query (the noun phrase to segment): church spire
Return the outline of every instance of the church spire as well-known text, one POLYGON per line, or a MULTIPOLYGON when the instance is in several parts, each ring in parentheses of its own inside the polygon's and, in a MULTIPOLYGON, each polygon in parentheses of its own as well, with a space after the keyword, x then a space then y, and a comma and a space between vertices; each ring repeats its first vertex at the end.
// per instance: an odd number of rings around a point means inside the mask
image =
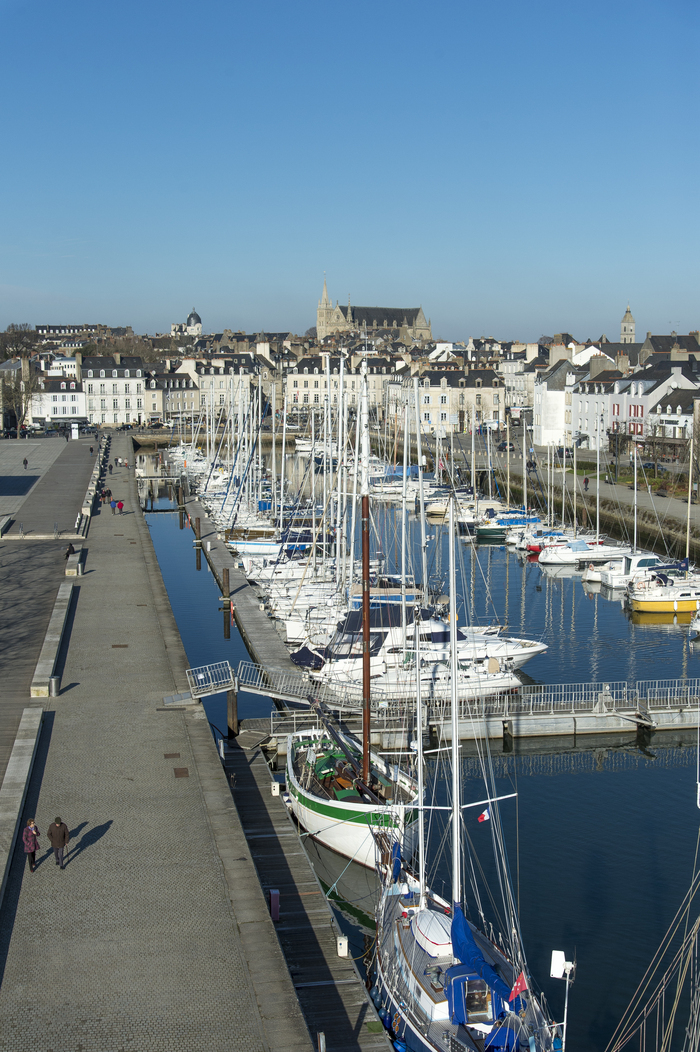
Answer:
POLYGON ((635 343, 635 320, 632 315, 629 304, 621 323, 621 330, 620 343, 635 343))
POLYGON ((329 299, 327 289, 326 276, 324 271, 324 275, 323 292, 322 297, 320 305, 323 307, 332 307, 331 301, 329 299))

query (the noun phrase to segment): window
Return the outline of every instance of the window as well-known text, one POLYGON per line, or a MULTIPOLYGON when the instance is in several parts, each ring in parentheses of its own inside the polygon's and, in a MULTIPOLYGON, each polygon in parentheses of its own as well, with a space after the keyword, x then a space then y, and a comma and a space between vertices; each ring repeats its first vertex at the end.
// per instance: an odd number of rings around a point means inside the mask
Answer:
POLYGON ((445 395, 441 395, 440 398, 440 404, 442 405, 446 405, 447 403, 447 396, 445 395))
POLYGON ((64 406, 62 408, 62 414, 65 415, 67 414, 67 408, 68 407, 64 406))
POLYGON ((66 401, 67 397, 66 395, 61 395, 61 401, 66 401))
POLYGON ((56 395, 52 395, 52 401, 57 402, 58 400, 58 396, 56 395))
POLYGON ((440 415, 440 419, 442 422, 446 422, 447 418, 447 414, 444 412, 443 411, 440 415))
POLYGON ((298 388, 298 382, 295 378, 292 383, 293 390, 298 388))
POLYGON ((106 376, 104 368, 103 370, 100 370, 100 377, 103 378, 106 376))
POLYGON ((425 413, 424 412, 423 417, 424 422, 428 422, 429 424, 430 418, 430 413, 425 413))
POLYGON ((125 409, 130 409, 131 407, 131 402, 129 398, 128 398, 126 399, 125 400, 125 409))
POLYGON ((65 390, 66 388, 66 383, 64 382, 63 381, 60 385, 61 390, 65 390))
POLYGON ((77 400, 77 396, 74 394, 70 396, 71 400, 71 402, 76 402, 77 400))
POLYGON ((113 409, 117 409, 119 408, 119 404, 118 399, 113 399, 113 409))
POLYGON ((127 382, 124 387, 124 392, 125 394, 129 394, 130 392, 130 386, 127 382))
MULTIPOLYGON (((101 398, 100 403, 100 407, 102 410, 106 408, 106 400, 101 398)), ((103 423, 104 421, 104 415, 103 417, 103 423)))
POLYGON ((118 413, 115 412, 113 415, 113 421, 114 423, 118 423, 119 419, 119 417, 118 413))
POLYGON ((77 412, 77 406, 71 406, 71 414, 76 414, 77 412))
POLYGON ((306 390, 308 387, 309 382, 306 380, 303 381, 303 382, 303 386, 306 390))
POLYGON ((106 385, 104 384, 100 384, 100 394, 104 394, 106 390, 106 385))
POLYGON ((93 371, 91 368, 87 373, 88 377, 91 378, 93 377, 93 371))
POLYGON ((112 372, 112 377, 115 378, 118 376, 118 371, 115 369, 113 369, 112 372))
POLYGON ((303 402, 304 404, 308 404, 309 398, 308 393, 305 393, 303 396, 303 402))
POLYGON ((118 394, 118 386, 117 384, 113 384, 112 387, 112 393, 114 394, 118 394))
POLYGON ((137 401, 137 409, 139 409, 139 410, 143 408, 143 403, 142 399, 138 398, 137 401))
POLYGON ((92 401, 89 401, 88 406, 89 410, 94 410, 95 406, 94 405, 94 401, 90 400, 92 401))
POLYGON ((93 389, 94 385, 92 384, 88 384, 87 387, 87 393, 89 394, 93 394, 93 389))
POLYGON ((70 384, 70 389, 73 390, 74 390, 76 385, 74 384, 76 383, 72 382, 70 384))
POLYGON ((319 381, 314 381, 314 388, 317 389, 319 388, 319 381))
POLYGON ((314 403, 317 404, 319 403, 319 396, 318 394, 314 394, 314 403))
POLYGON ((136 371, 136 375, 137 377, 141 377, 142 374, 140 369, 136 371))
POLYGON ((124 377, 127 378, 130 376, 130 372, 127 368, 124 372, 124 377))
POLYGON ((225 403, 225 394, 224 396, 223 394, 219 396, 219 403, 220 405, 224 405, 225 403))
POLYGON ((428 394, 423 396, 423 403, 429 405, 430 403, 430 395, 428 394))

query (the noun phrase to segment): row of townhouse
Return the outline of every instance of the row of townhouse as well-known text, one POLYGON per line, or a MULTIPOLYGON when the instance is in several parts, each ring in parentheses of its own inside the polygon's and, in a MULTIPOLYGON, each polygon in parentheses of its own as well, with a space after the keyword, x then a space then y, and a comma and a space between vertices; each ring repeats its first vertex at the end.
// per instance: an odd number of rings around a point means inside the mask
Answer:
POLYGON ((684 362, 651 359, 645 367, 625 376, 603 357, 591 359, 586 366, 576 367, 571 362, 560 361, 541 377, 535 388, 533 415, 533 440, 538 445, 556 444, 571 447, 575 444, 592 449, 608 448, 612 439, 618 448, 634 443, 643 444, 651 440, 665 442, 670 451, 686 442, 692 433, 693 399, 700 396, 700 361, 692 355, 684 362))

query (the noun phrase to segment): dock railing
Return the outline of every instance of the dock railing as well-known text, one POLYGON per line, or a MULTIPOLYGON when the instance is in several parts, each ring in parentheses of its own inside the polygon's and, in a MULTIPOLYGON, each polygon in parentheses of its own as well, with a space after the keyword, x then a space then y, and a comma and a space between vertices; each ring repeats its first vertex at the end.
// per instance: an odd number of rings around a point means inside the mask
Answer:
POLYGON ((187 670, 188 685, 193 699, 201 698, 226 691, 235 688, 236 683, 235 674, 228 661, 224 661, 187 670))
MULTIPOLYGON (((506 720, 514 716, 604 715, 619 712, 648 712, 700 706, 700 679, 670 679, 635 682, 617 681, 546 685, 529 684, 512 691, 471 699, 463 699, 459 701, 461 719, 484 717, 506 720)), ((249 662, 240 662, 237 673, 238 688, 304 706, 315 700, 342 715, 353 715, 360 711, 362 704, 362 687, 350 684, 321 684, 311 679, 307 673, 276 673, 249 662)), ((403 718, 412 699, 401 693, 382 692, 373 683, 371 705, 374 719, 384 723, 403 718)), ((442 722, 449 713, 449 693, 442 697, 424 698, 428 722, 442 722)))

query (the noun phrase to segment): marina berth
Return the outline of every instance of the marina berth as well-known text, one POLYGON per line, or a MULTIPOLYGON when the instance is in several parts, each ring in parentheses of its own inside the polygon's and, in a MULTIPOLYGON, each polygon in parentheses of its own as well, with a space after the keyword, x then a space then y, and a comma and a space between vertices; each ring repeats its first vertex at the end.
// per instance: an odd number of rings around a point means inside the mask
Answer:
POLYGON ((539 563, 544 566, 580 565, 584 566, 591 562, 604 563, 615 557, 621 557, 631 553, 629 547, 587 541, 579 538, 570 540, 564 545, 556 545, 545 548, 540 552, 539 563))
POLYGON ((623 556, 623 560, 616 560, 600 569, 600 583, 610 589, 625 588, 632 580, 651 576, 654 571, 675 568, 681 568, 681 563, 670 564, 652 553, 645 552, 623 556))
POLYGON ((627 589, 627 601, 633 612, 660 613, 694 613, 700 609, 700 576, 686 571, 670 571, 664 572, 654 572, 650 578, 632 580, 627 589))

